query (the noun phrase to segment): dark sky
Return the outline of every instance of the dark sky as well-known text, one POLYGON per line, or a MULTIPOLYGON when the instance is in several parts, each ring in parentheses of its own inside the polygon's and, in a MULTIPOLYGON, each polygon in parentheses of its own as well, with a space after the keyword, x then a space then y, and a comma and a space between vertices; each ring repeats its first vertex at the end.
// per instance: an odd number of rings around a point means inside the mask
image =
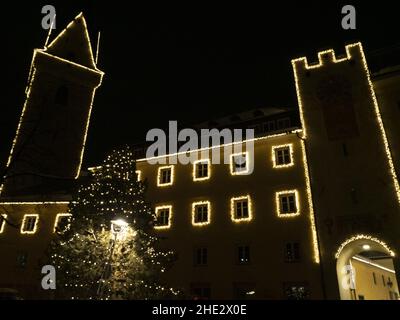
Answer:
POLYGON ((61 2, 23 1, 2 2, 2 17, 0 21, 3 43, 3 77, 0 125, 0 158, 2 162, 9 151, 23 103, 25 86, 33 48, 43 46, 46 33, 41 27, 41 7, 46 4, 53 4, 57 11, 57 34, 82 10, 85 14, 94 46, 97 31, 101 31, 99 66, 106 74, 103 84, 96 95, 85 158, 86 164, 95 164, 101 161, 107 151, 122 144, 143 141, 148 129, 167 125, 167 120, 177 120, 183 125, 248 109, 272 106, 297 106, 290 60, 295 57, 306 55, 314 59, 318 50, 332 47, 343 53, 345 43, 361 40, 367 52, 400 43, 398 11, 393 1, 365 1, 361 3, 334 1, 264 1, 262 6, 248 6, 242 1, 236 7, 230 3, 218 6, 212 3, 187 1, 192 5, 161 5, 149 1, 147 6, 137 5, 137 1, 65 1, 61 2), (341 7, 346 4, 354 4, 357 10, 357 31, 346 31, 341 28, 341 7))

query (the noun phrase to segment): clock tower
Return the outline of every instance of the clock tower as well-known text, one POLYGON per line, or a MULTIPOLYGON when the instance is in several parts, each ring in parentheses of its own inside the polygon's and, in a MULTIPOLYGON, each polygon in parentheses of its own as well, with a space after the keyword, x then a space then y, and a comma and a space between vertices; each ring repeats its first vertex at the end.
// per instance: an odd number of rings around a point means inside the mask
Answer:
POLYGON ((63 186, 66 182, 76 179, 80 173, 92 107, 96 89, 100 86, 104 73, 97 68, 93 54, 85 19, 80 13, 50 44, 42 49, 35 49, 32 60, 26 90, 26 98, 8 161, 4 182, 2 186, 1 195, 6 197, 51 192, 63 186))

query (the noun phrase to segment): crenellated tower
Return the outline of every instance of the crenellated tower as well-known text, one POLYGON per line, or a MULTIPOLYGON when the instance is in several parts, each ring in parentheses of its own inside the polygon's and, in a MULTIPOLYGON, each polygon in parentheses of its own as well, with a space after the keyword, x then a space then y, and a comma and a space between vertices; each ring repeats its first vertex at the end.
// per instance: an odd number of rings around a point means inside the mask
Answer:
MULTIPOLYGON (((400 191, 398 178, 396 174, 385 128, 362 46, 359 42, 346 46, 345 56, 337 56, 333 50, 318 52, 318 62, 311 65, 305 57, 292 61, 303 132, 310 169, 311 184, 320 246, 322 274, 325 280, 327 298, 349 298, 337 278, 346 262, 339 257, 343 250, 354 255, 362 251, 362 247, 384 252, 391 255, 395 252, 400 255, 400 191)), ((393 264, 400 275, 399 260, 396 256, 393 264)))

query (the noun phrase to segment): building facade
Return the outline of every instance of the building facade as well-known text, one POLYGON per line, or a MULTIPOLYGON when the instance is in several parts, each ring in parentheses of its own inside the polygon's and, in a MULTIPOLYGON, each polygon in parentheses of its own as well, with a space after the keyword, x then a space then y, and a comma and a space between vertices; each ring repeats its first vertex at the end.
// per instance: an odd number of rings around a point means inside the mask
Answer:
MULTIPOLYGON (((148 181, 148 199, 154 204, 157 217, 154 232, 164 238, 162 245, 175 251, 179 257, 164 279, 169 285, 181 289, 190 297, 220 299, 299 299, 398 299, 397 276, 400 272, 400 190, 399 186, 400 154, 398 119, 400 114, 400 68, 390 68, 371 75, 361 43, 345 46, 345 55, 339 56, 332 50, 319 52, 317 63, 309 63, 307 58, 293 59, 294 85, 298 100, 298 112, 285 109, 256 110, 220 121, 201 124, 196 128, 252 128, 256 137, 234 144, 228 143, 201 150, 195 162, 185 165, 174 162, 178 154, 161 155, 153 159, 139 158, 136 163, 140 179, 148 181), (221 159, 227 155, 228 163, 215 164, 211 154, 216 148, 221 159), (160 160, 164 163, 151 164, 148 160, 160 160), (255 147, 248 149, 249 142, 255 147), (232 146, 241 147, 239 152, 232 146)), ((54 226, 68 214, 68 183, 63 178, 78 178, 95 89, 100 85, 102 74, 95 65, 84 19, 80 14, 46 49, 36 51, 26 102, 11 155, 0 203, 1 214, 8 219, 2 221, 0 232, 0 255, 3 261, 0 276, 0 287, 17 289, 24 297, 47 296, 40 286, 40 267, 47 244, 54 235, 54 226), (56 140, 58 130, 39 130, 39 136, 23 118, 40 114, 40 104, 34 102, 39 99, 42 86, 44 91, 50 90, 59 104, 76 105, 76 117, 67 123, 73 130, 60 130, 60 140, 56 140), (63 151, 57 149, 52 157, 45 155, 54 149, 55 140, 69 146, 63 151), (43 152, 38 154, 34 143, 30 148, 30 140, 39 141, 43 152), (48 79, 54 69, 57 73, 57 82, 48 79), (74 47, 73 43, 82 43, 82 38, 86 46, 74 47), (23 159, 38 159, 40 164, 34 163, 23 159), (64 155, 70 161, 60 161, 64 155)), ((60 113, 52 112, 47 120, 62 119, 69 113, 60 107, 60 113)))

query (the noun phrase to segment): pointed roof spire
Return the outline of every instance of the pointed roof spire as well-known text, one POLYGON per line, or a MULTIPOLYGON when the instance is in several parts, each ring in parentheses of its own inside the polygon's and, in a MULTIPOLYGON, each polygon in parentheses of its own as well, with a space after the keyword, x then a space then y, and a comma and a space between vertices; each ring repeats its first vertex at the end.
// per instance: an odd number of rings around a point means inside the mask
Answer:
POLYGON ((94 58, 91 44, 85 19, 82 12, 76 18, 68 24, 68 26, 43 50, 46 52, 53 55, 84 66, 97 70, 96 64, 94 58))

